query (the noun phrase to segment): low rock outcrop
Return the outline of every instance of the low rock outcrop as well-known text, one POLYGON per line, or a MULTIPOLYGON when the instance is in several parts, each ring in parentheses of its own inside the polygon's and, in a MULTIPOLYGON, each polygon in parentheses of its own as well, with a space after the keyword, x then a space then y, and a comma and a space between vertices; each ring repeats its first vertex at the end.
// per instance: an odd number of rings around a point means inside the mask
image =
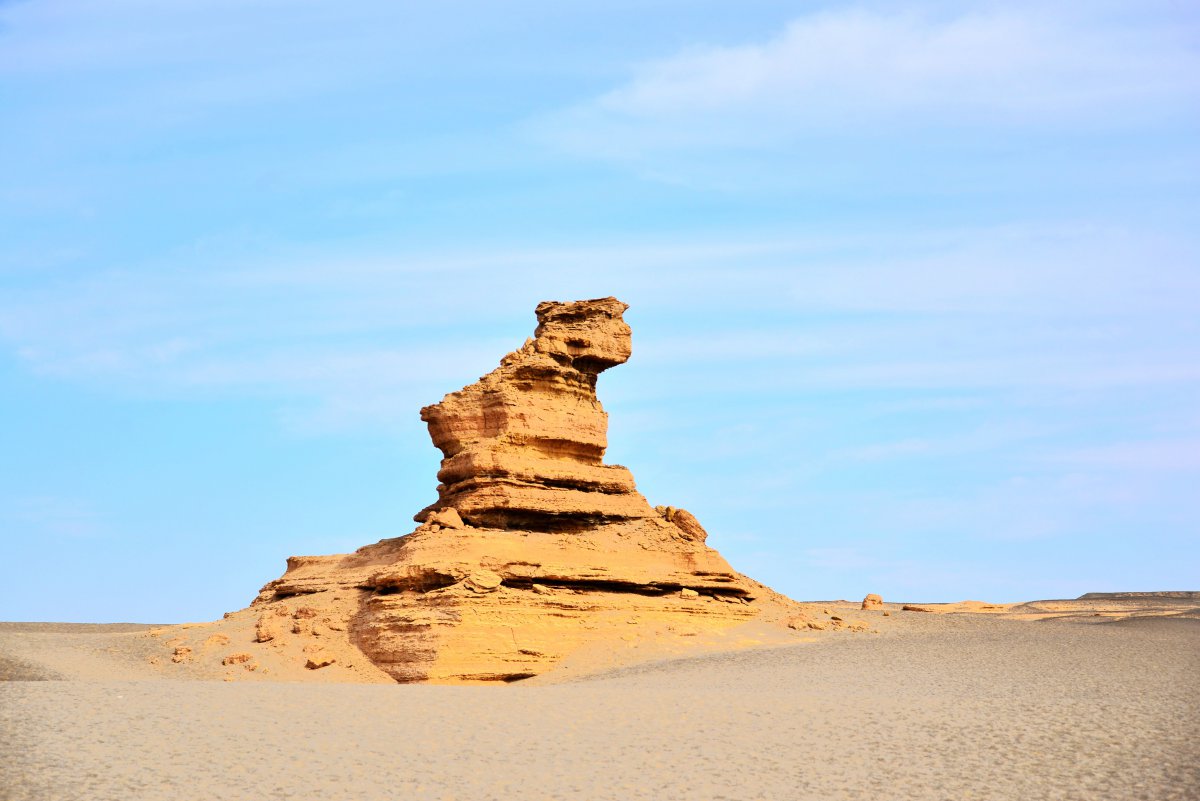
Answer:
POLYGON ((880 610, 884 608, 883 600, 880 595, 872 593, 865 595, 861 605, 861 609, 866 610, 880 610))
MULTIPOLYGON (((707 534, 693 514, 668 506, 652 507, 637 490, 629 469, 604 463, 608 418, 596 395, 597 376, 631 357, 631 330, 621 317, 627 306, 613 297, 579 302, 538 304, 535 337, 502 359, 498 369, 420 412, 442 457, 436 501, 415 515, 419 528, 403 537, 381 541, 347 555, 289 558, 286 574, 266 585, 248 612, 256 617, 256 641, 275 648, 288 639, 281 622, 295 616, 300 636, 320 639, 327 649, 342 629, 350 647, 398 682, 509 681, 543 673, 576 648, 617 632, 626 640, 630 631, 714 632, 754 619, 783 621, 792 602, 738 573, 705 542, 707 534), (325 627, 302 626, 297 601, 326 621, 325 627)), ((323 657, 310 659, 310 670, 330 664, 323 657)))

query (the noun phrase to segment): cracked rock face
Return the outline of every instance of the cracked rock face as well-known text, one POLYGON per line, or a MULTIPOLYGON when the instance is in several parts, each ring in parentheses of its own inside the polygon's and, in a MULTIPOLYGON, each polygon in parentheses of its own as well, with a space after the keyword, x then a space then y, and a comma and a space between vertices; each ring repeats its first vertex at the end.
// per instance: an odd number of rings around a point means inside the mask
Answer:
POLYGON ((626 467, 604 464, 608 418, 596 396, 597 376, 631 357, 631 330, 621 317, 627 306, 614 298, 538 304, 535 335, 477 382, 420 411, 435 445, 442 453, 437 500, 414 517, 421 524, 412 534, 361 548, 351 555, 291 558, 284 576, 264 587, 254 605, 267 607, 299 594, 336 599, 333 615, 345 618, 351 644, 396 681, 510 681, 546 672, 572 651, 620 631, 624 641, 634 632, 719 631, 754 618, 778 617, 790 601, 734 571, 718 553, 705 545, 706 533, 693 514, 668 506, 650 507, 626 467))

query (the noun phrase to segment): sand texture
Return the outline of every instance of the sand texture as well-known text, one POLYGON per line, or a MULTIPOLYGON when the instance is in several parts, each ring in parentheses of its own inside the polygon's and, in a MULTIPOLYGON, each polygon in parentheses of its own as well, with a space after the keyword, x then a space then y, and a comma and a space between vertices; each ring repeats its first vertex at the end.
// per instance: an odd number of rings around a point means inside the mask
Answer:
MULTIPOLYGON (((514 684, 485 686, 382 685, 163 680, 175 674, 146 672, 147 632, 0 624, 0 664, 20 663, 26 675, 49 670, 70 680, 0 682, 0 799, 35 799, 614 799, 1143 799, 1150 801, 1200 798, 1200 620, 1195 603, 1176 602, 1165 613, 1145 611, 1110 617, 1080 608, 1079 614, 1029 621, 1004 614, 900 612, 898 604, 856 613, 880 625, 878 636, 814 629, 782 646, 716 651, 588 673, 577 666, 514 684)), ((832 617, 859 607, 858 603, 829 606, 832 617)))

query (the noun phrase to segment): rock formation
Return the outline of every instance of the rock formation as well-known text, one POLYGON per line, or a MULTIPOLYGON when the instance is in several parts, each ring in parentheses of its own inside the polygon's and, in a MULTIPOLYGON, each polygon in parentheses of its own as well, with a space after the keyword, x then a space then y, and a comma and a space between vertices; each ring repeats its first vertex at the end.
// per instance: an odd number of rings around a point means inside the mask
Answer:
POLYGON ((635 489, 632 475, 626 468, 601 462, 606 448, 607 417, 595 395, 598 373, 628 360, 631 352, 631 331, 621 317, 626 305, 610 298, 579 303, 541 303, 537 308, 538 325, 534 338, 502 360, 500 367, 477 382, 420 411, 435 445, 445 454, 439 473, 438 501, 415 516, 420 523, 439 510, 453 509, 471 526, 542 531, 578 531, 599 525, 649 519, 658 516, 635 489))
POLYGON ((862 602, 861 607, 862 610, 882 610, 884 606, 881 596, 877 594, 871 593, 865 596, 862 602))
POLYGON ((631 331, 621 317, 627 306, 613 297, 579 302, 538 304, 535 335, 477 382, 420 411, 435 445, 443 453, 436 501, 415 516, 420 527, 403 537, 381 541, 348 555, 290 558, 285 575, 266 585, 248 612, 259 615, 255 638, 266 647, 282 647, 288 639, 323 637, 304 646, 310 670, 340 668, 325 655, 339 632, 377 668, 399 682, 509 681, 543 673, 579 646, 617 633, 667 631, 682 635, 719 631, 753 619, 781 619, 791 602, 734 571, 720 555, 705 544, 706 532, 691 513, 671 507, 652 507, 637 490, 629 469, 605 463, 607 416, 596 396, 597 375, 631 357, 631 331), (302 625, 297 616, 301 601, 316 623, 302 625), (290 635, 280 625, 288 617, 298 620, 290 635))

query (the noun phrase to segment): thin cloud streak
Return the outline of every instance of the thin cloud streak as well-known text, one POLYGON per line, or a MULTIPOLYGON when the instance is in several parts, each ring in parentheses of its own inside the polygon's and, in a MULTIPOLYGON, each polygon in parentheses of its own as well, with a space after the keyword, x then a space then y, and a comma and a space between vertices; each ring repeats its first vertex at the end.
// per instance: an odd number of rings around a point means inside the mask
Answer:
POLYGON ((670 148, 761 147, 838 131, 860 132, 886 123, 887 136, 895 136, 897 126, 921 129, 954 126, 987 128, 1126 127, 1183 114, 1200 96, 1200 57, 1176 22, 1109 20, 1081 5, 1056 4, 1011 4, 953 14, 932 11, 876 11, 856 8, 817 12, 794 19, 776 36, 764 42, 727 46, 693 46, 676 55, 639 66, 629 81, 587 102, 537 121, 533 130, 573 151, 621 159, 670 148))
POLYGON ((895 388, 1103 387, 1195 383, 1200 373, 1184 340, 1200 309, 1200 281, 1193 271, 1168 266, 1185 246, 1090 230, 1078 234, 1004 228, 964 230, 938 237, 861 236, 856 248, 835 236, 755 244, 738 241, 435 255, 300 262, 298 267, 183 268, 162 272, 119 271, 0 295, 0 335, 30 368, 44 375, 146 387, 204 388, 269 395, 340 395, 339 385, 388 394, 412 376, 451 380, 467 365, 476 376, 529 332, 528 309, 539 300, 617 294, 633 303, 632 318, 646 317, 639 334, 637 362, 666 374, 708 362, 736 363, 744 387, 895 388), (512 343, 479 342, 474 330, 500 324, 513 330, 512 343), (1129 256, 1139 251, 1165 266, 1148 277, 1129 256), (681 337, 671 326, 692 327, 704 319, 705 335, 681 337), (879 256, 889 241, 900 255, 879 256), (1055 246, 1044 253, 1045 237, 1053 235, 1055 246))
POLYGON ((1194 432, 1186 432, 1177 437, 1160 439, 1119 442, 1105 445, 1084 447, 1053 452, 1046 455, 1045 460, 1048 464, 1099 470, 1178 473, 1200 471, 1200 437, 1194 432))

